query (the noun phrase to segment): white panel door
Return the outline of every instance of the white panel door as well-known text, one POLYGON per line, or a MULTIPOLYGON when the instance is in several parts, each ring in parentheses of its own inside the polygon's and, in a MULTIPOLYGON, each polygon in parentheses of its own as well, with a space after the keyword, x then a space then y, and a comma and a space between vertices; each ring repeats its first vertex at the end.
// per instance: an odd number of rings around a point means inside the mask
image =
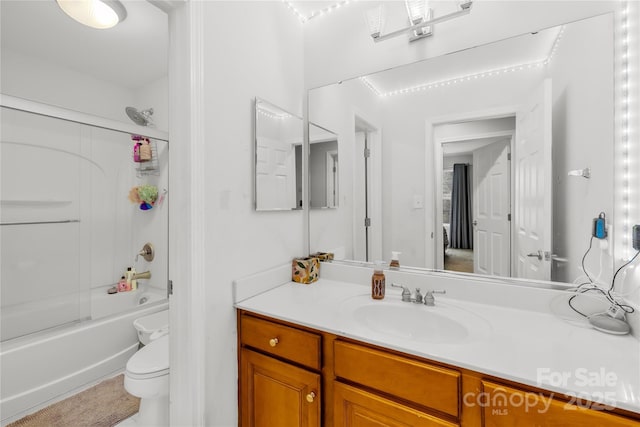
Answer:
POLYGON ((533 91, 516 115, 515 172, 515 223, 516 235, 515 242, 517 258, 516 273, 517 277, 544 280, 550 280, 551 263, 547 257, 552 247, 552 161, 551 157, 552 135, 551 79, 545 79, 537 89, 533 91))
POLYGON ((296 197, 295 148, 293 144, 262 137, 259 137, 257 142, 256 163, 257 210, 288 209, 296 209, 296 197))
POLYGON ((510 277, 510 255, 511 251, 510 236, 510 169, 509 154, 511 140, 507 140, 492 143, 473 152, 473 180, 474 184, 473 199, 474 243, 474 273, 510 277))

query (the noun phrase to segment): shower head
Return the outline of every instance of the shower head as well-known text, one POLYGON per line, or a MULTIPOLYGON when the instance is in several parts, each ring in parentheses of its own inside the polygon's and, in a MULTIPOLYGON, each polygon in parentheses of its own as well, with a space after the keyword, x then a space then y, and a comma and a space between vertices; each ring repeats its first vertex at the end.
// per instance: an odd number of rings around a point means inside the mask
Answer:
POLYGON ((153 113, 153 109, 151 108, 145 110, 139 111, 133 107, 126 107, 125 111, 129 118, 135 123, 142 126, 147 126, 152 125, 152 121, 151 116, 153 113))

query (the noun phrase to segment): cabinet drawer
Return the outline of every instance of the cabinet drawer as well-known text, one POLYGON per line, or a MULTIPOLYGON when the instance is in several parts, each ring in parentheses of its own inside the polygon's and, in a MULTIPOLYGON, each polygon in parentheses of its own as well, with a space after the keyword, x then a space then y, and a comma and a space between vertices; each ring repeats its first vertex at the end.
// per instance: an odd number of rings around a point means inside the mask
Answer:
POLYGON ((334 382, 334 427, 366 426, 389 427, 401 427, 405 426, 420 427, 456 427, 460 425, 443 420, 376 395, 338 382, 334 382))
POLYGON ((640 423, 617 415, 584 407, 587 402, 581 401, 582 407, 570 404, 539 393, 529 392, 506 386, 486 381, 482 381, 483 392, 485 393, 481 402, 485 427, 510 427, 516 425, 541 427, 552 426, 574 427, 595 426, 620 427, 637 427, 640 423))
POLYGON ((264 320, 244 315, 241 318, 241 343, 268 353, 300 364, 315 370, 320 370, 321 337, 319 335, 264 320))
POLYGON ((401 356, 387 353, 355 344, 339 341, 335 341, 334 346, 334 364, 336 377, 342 378, 380 391, 453 416, 459 418, 459 407, 460 373, 456 371, 431 365, 401 356))

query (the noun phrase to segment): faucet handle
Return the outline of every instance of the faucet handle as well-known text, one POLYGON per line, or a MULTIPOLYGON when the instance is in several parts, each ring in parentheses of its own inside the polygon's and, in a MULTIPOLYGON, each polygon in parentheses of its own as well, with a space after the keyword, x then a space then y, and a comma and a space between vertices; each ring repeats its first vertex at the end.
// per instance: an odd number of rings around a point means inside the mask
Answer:
POLYGON ((416 288, 416 293, 414 302, 418 304, 422 304, 423 302, 423 297, 420 291, 420 288, 416 288))
POLYGON ((427 291, 424 297, 424 304, 428 306, 434 306, 435 304, 435 299, 433 295, 434 294, 444 294, 447 292, 444 290, 430 290, 428 291, 427 291))
POLYGON ((403 303, 404 302, 410 302, 411 300, 411 292, 406 286, 399 284, 392 283, 391 286, 394 287, 398 288, 402 288, 402 294, 401 294, 403 303))

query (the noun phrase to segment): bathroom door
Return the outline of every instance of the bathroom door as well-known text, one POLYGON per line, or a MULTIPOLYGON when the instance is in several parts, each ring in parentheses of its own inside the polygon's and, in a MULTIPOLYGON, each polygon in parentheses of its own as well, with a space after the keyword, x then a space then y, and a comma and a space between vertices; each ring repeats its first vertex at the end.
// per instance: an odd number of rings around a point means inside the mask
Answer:
POLYGON ((552 138, 552 104, 551 79, 545 79, 537 89, 533 91, 516 115, 515 172, 515 233, 516 267, 517 277, 550 281, 551 263, 548 257, 552 247, 551 236, 552 220, 552 162, 551 158, 552 138))
POLYGON ((296 179, 295 156, 295 145, 285 142, 261 137, 257 139, 256 166, 256 185, 259 190, 257 194, 257 209, 296 209, 296 179))
POLYGON ((488 145, 473 151, 473 225, 473 244, 474 248, 473 253, 474 273, 509 277, 511 268, 510 198, 511 185, 510 180, 510 166, 509 155, 511 140, 505 139, 488 145))

